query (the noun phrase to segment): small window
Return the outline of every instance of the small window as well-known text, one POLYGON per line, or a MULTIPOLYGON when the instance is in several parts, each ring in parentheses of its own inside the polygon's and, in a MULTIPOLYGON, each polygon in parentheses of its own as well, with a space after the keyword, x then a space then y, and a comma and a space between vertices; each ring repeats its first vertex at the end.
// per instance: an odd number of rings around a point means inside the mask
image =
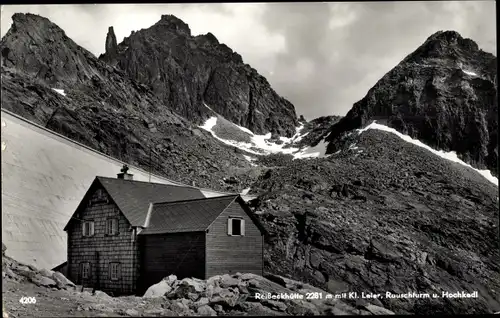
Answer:
POLYGON ((101 189, 99 189, 96 191, 96 195, 97 199, 103 199, 105 195, 104 191, 101 189))
POLYGON ((91 201, 93 203, 103 203, 101 202, 109 203, 108 198, 105 191, 102 189, 98 189, 94 194, 91 201))
POLYGON ((83 224, 82 228, 83 234, 84 237, 93 236, 94 234, 94 222, 92 221, 84 221, 83 224))
POLYGON ((88 262, 83 262, 85 263, 81 263, 81 275, 83 279, 87 279, 90 278, 90 263, 88 262))
POLYGON ((228 221, 228 235, 235 236, 241 236, 245 235, 245 224, 244 219, 240 218, 229 218, 228 221))
POLYGON ((109 235, 114 235, 118 234, 118 219, 114 218, 112 218, 107 220, 107 232, 105 232, 109 235))
POLYGON ((120 263, 115 262, 111 262, 113 263, 110 263, 110 279, 113 280, 119 280, 121 274, 120 271, 120 263))

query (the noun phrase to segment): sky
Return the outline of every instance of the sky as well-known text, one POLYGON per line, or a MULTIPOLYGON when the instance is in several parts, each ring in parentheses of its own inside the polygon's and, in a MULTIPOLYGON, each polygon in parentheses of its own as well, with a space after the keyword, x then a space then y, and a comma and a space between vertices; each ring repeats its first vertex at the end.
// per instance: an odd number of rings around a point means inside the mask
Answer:
POLYGON ((406 56, 417 48, 432 34, 441 30, 454 30, 478 43, 480 48, 496 55, 496 18, 495 1, 358 2, 226 3, 185 4, 110 4, 56 5, 3 5, 1 12, 1 36, 6 33, 12 22, 11 17, 14 12, 28 12, 42 15, 58 25, 77 43, 98 56, 103 53, 106 35, 109 26, 113 26, 119 43, 132 32, 149 27, 160 20, 161 14, 173 14, 189 25, 193 35, 211 33, 242 56, 245 63, 249 64, 268 80, 276 92, 293 103, 298 115, 303 114, 307 120, 328 115, 345 115, 357 101, 363 98, 371 87, 406 56))

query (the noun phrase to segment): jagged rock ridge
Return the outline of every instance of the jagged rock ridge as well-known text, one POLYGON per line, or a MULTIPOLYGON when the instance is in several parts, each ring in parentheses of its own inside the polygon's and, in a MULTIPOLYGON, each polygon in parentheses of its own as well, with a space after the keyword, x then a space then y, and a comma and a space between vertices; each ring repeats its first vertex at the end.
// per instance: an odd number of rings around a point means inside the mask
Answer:
POLYGON ((457 32, 449 31, 444 32, 440 31, 429 37, 426 42, 382 78, 367 94, 364 98, 355 104, 345 117, 332 127, 328 140, 331 141, 327 153, 334 153, 337 149, 336 140, 348 131, 362 126, 374 120, 392 127, 433 147, 447 151, 454 151, 465 161, 479 168, 487 168, 497 175, 498 171, 498 113, 496 77, 497 69, 497 60, 495 56, 480 50, 474 41, 462 38, 457 32))
MULTIPOLYGON (((249 163, 213 138, 170 109, 147 86, 130 79, 124 72, 105 63, 67 37, 63 30, 46 18, 31 14, 14 14, 12 27, 1 40, 2 54, 2 107, 106 154, 175 180, 190 184, 196 180, 196 185, 216 190, 233 191, 243 189, 249 163), (230 177, 227 167, 233 167, 233 173, 241 173, 242 184, 229 186, 222 181, 224 177, 230 177), (64 96, 53 89, 64 90, 64 96)), ((115 37, 111 34, 108 38, 107 50, 112 52, 115 45, 115 37)))
POLYGON ((243 63, 242 57, 224 44, 220 43, 213 34, 192 36, 188 25, 173 15, 162 15, 161 20, 149 28, 134 32, 118 45, 118 54, 111 48, 99 57, 123 70, 132 78, 143 84, 148 85, 163 102, 186 118, 199 122, 207 118, 209 112, 204 103, 218 113, 234 123, 247 128, 258 134, 271 133, 289 137, 294 134, 298 121, 293 105, 275 92, 265 78, 248 65, 243 63))

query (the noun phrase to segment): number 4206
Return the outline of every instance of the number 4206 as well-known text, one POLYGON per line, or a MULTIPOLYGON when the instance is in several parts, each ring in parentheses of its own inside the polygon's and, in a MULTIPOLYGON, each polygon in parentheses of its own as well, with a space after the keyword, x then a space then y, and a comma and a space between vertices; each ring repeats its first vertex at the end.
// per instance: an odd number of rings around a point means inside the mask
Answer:
POLYGON ((20 298, 19 302, 22 304, 35 304, 36 302, 36 298, 34 297, 28 297, 24 296, 20 298))

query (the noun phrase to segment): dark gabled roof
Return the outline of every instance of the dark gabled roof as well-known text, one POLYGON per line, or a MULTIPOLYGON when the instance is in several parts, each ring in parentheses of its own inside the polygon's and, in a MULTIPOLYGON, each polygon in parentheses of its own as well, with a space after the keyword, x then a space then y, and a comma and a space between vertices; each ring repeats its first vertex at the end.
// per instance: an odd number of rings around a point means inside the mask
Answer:
POLYGON ((114 178, 96 177, 111 197, 121 211, 133 226, 143 226, 146 218, 150 202, 162 202, 199 199, 204 199, 205 197, 201 191, 196 188, 145 182, 120 179, 114 178))
POLYGON ((233 201, 237 199, 239 195, 231 195, 227 196, 216 197, 193 200, 185 200, 173 202, 154 203, 152 208, 148 227, 140 232, 140 235, 153 234, 205 231, 212 223, 233 201))
MULTIPOLYGON (((77 212, 81 207, 87 201, 94 190, 100 185, 105 189, 108 194, 132 226, 143 226, 147 215, 150 202, 163 202, 183 200, 203 199, 205 197, 199 189, 191 187, 153 183, 115 178, 97 177, 95 179, 77 208, 77 212)), ((71 217, 64 229, 65 231, 73 218, 71 217)))

